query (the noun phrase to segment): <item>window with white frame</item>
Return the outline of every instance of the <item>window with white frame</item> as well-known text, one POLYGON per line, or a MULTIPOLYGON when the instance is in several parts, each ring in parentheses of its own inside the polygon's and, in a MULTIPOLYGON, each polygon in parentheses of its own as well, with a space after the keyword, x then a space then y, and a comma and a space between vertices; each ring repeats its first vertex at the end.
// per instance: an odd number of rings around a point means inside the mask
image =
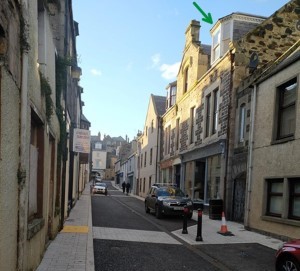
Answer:
POLYGON ((218 58, 219 60, 220 54, 220 35, 221 37, 220 27, 212 36, 212 63, 216 61, 218 58))
POLYGON ((195 139, 195 111, 196 113, 195 107, 192 107, 190 110, 190 144, 194 143, 195 139))
POLYGON ((278 111, 277 134, 277 140, 284 139, 293 136, 295 131, 296 115, 296 108, 297 78, 295 78, 282 85, 277 88, 278 100, 278 111))
POLYGON ((210 94, 206 96, 206 119, 205 128, 206 126, 205 133, 205 137, 208 137, 209 135, 210 129, 211 113, 211 94, 210 94))
POLYGON ((246 124, 245 126, 246 120, 246 105, 243 103, 244 104, 240 105, 239 112, 239 142, 244 142, 245 138, 245 128, 246 124))
POLYGON ((180 120, 179 117, 176 121, 176 150, 180 149, 179 148, 180 136, 180 120))
POLYGON ((176 100, 176 93, 177 89, 176 86, 171 86, 170 93, 170 106, 173 106, 175 104, 176 100))
POLYGON ((164 143, 164 154, 167 155, 168 153, 167 147, 168 145, 168 128, 165 128, 164 137, 165 138, 164 143))
POLYGON ((167 154, 170 154, 171 144, 171 125, 169 125, 167 129, 167 137, 168 135, 167 144, 167 154))
POLYGON ((213 121, 212 130, 212 134, 215 134, 217 132, 218 126, 218 110, 219 112, 218 97, 219 93, 218 88, 213 91, 213 121))

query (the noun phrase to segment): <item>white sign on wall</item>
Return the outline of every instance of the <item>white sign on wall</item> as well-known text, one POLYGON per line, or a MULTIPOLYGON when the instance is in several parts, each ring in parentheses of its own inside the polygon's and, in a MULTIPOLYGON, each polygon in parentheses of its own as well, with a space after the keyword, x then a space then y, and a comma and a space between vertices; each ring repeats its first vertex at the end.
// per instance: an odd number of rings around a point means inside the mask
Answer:
POLYGON ((74 152, 85 153, 90 153, 90 132, 89 130, 81 129, 74 129, 73 146, 73 150, 74 152))

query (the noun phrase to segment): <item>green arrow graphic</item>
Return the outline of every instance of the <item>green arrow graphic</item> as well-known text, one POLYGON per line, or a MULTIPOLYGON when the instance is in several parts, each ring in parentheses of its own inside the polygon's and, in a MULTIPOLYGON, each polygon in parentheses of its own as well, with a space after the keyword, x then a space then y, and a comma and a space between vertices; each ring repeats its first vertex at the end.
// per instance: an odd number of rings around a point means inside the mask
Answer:
POLYGON ((212 18, 211 13, 207 13, 207 15, 200 7, 196 2, 193 2, 193 4, 199 11, 204 17, 203 19, 202 17, 202 21, 206 22, 210 24, 213 24, 213 22, 212 18))

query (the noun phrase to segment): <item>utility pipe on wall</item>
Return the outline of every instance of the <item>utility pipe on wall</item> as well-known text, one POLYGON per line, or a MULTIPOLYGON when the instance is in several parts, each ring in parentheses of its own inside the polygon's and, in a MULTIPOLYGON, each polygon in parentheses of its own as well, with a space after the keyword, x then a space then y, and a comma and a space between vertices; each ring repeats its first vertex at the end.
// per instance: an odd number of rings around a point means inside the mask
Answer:
POLYGON ((252 184, 252 178, 253 158, 253 148, 254 140, 253 142, 254 133, 255 115, 256 105, 257 85, 254 85, 253 92, 253 96, 251 110, 251 115, 250 122, 251 120, 250 136, 250 140, 248 156, 247 177, 247 189, 245 211, 244 223, 245 227, 249 227, 249 218, 251 198, 252 184))
MULTIPOLYGON (((24 50, 21 57, 21 76, 20 111, 20 135, 19 133, 20 150, 19 167, 18 171, 19 179, 18 202, 19 206, 18 221, 18 237, 17 260, 18 258, 17 266, 18 270, 24 270, 24 256, 26 237, 27 227, 26 229, 27 210, 25 206, 28 206, 28 202, 26 189, 23 189, 26 184, 26 179, 28 179, 28 171, 27 164, 29 158, 27 136, 28 132, 28 125, 27 121, 28 113, 28 53, 24 50)), ((21 15, 25 21, 27 21, 28 15, 28 0, 22 0, 21 11, 21 15)))

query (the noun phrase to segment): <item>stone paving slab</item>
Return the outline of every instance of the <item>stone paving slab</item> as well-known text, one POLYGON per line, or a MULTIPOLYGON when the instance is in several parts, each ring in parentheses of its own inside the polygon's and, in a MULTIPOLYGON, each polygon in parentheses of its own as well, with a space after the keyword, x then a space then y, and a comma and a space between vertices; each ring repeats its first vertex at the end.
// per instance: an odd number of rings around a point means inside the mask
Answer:
MULTIPOLYGON (((215 220, 209 219, 209 216, 203 214, 202 219, 202 237, 203 241, 196 241, 198 224, 187 228, 189 234, 182 234, 182 230, 173 231, 172 233, 186 242, 193 245, 213 244, 246 243, 258 243, 273 249, 277 249, 282 244, 281 240, 277 239, 264 235, 251 231, 246 230, 242 224, 237 223, 229 221, 226 222, 227 230, 231 232, 234 236, 225 236, 218 233, 220 231, 222 223, 220 220, 215 220)), ((193 219, 196 220, 196 216, 194 212, 193 219)))
POLYGON ((93 236, 95 239, 118 240, 124 241, 141 242, 155 243, 168 244, 176 244, 181 245, 181 243, 175 239, 170 236, 170 235, 164 232, 154 231, 135 230, 129 229, 110 228, 104 227, 93 227, 93 236))

